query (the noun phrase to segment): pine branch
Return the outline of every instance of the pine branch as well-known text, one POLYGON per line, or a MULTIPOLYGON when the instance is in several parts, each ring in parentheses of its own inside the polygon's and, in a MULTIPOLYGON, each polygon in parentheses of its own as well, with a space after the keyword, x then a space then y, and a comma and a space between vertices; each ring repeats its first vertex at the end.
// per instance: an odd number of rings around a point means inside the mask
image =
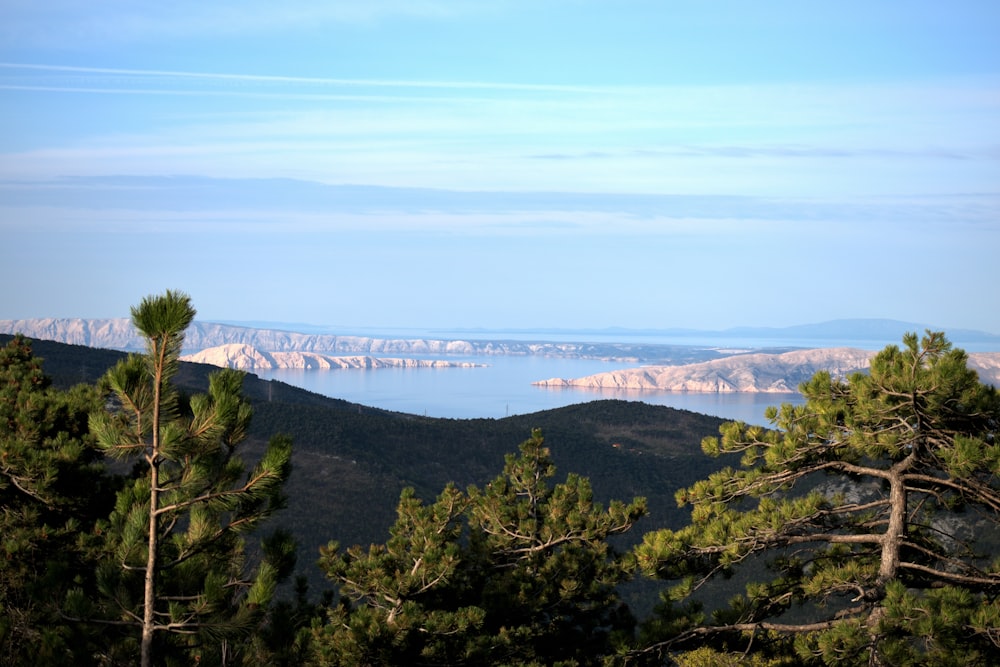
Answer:
POLYGON ((157 509, 154 515, 159 515, 186 509, 198 504, 217 500, 221 500, 251 492, 259 482, 270 479, 280 480, 280 475, 275 470, 264 469, 257 475, 251 478, 241 487, 224 491, 206 493, 188 500, 163 506, 157 509))
MULTIPOLYGON (((1000 491, 989 485, 968 479, 942 478, 920 473, 906 473, 903 478, 908 482, 922 482, 933 487, 941 488, 957 492, 964 498, 973 498, 978 502, 988 507, 996 513, 1000 513, 1000 491)), ((916 486, 914 490, 934 495, 933 491, 924 489, 916 486)))
POLYGON ((0 472, 21 492, 47 507, 54 507, 54 503, 38 493, 27 487, 21 484, 21 477, 17 475, 6 465, 0 472))
POLYGON ((205 552, 220 539, 240 526, 245 525, 250 525, 265 518, 262 513, 251 516, 244 517, 228 523, 210 536, 197 540, 194 544, 195 547, 183 550, 179 556, 173 560, 161 565, 162 570, 171 569, 185 562, 191 558, 205 552))
POLYGON ((833 619, 811 623, 793 624, 765 622, 738 623, 713 626, 700 626, 681 631, 669 639, 651 644, 638 650, 630 652, 630 656, 636 657, 652 653, 662 653, 697 639, 703 639, 715 635, 739 633, 749 633, 753 635, 761 631, 775 632, 785 634, 799 634, 824 631, 834 628, 846 618, 854 617, 867 613, 871 608, 870 603, 839 611, 833 619))
POLYGON ((1000 575, 988 576, 979 576, 965 575, 955 572, 937 569, 916 563, 905 561, 900 561, 899 567, 914 571, 921 572, 929 575, 934 579, 944 580, 957 585, 962 585, 980 587, 986 587, 990 589, 1000 589, 1000 575))

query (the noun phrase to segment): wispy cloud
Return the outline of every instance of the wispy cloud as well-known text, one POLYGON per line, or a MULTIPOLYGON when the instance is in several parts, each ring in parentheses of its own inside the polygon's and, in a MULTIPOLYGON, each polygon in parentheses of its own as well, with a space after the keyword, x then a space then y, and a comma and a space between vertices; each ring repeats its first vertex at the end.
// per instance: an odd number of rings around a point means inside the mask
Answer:
POLYGON ((106 0, 98 3, 75 0, 48 0, 44 4, 27 0, 6 0, 3 7, 3 19, 0 23, 0 39, 10 46, 65 48, 77 48, 102 44, 132 44, 143 41, 161 41, 197 37, 214 37, 297 30, 314 30, 321 26, 341 24, 366 24, 399 17, 420 17, 443 19, 476 9, 477 3, 455 3, 444 0, 332 0, 325 2, 294 0, 278 3, 261 0, 223 0, 208 2, 189 0, 161 3, 136 3, 125 0, 106 0))
POLYGON ((960 160, 1000 160, 1000 145, 964 146, 951 149, 943 147, 917 147, 909 149, 899 148, 895 149, 871 147, 843 148, 835 146, 809 145, 686 145, 680 144, 669 147, 634 149, 616 152, 608 151, 589 151, 577 153, 552 153, 527 155, 529 159, 546 160, 609 160, 627 156, 654 158, 663 157, 715 157, 753 159, 762 158, 844 159, 872 158, 892 160, 929 159, 960 160))
MULTIPOLYGON (((289 76, 166 70, 133 69, 3 62, 0 68, 10 71, 86 75, 85 80, 118 84, 117 88, 126 93, 134 80, 155 81, 168 84, 175 80, 210 82, 221 84, 239 83, 264 85, 275 84, 293 84, 315 88, 344 87, 373 87, 378 88, 486 90, 606 94, 628 88, 516 83, 484 81, 455 81, 376 79, 359 79, 289 76)), ((115 90, 110 85, 101 90, 115 90)))
MULTIPOLYGON (((1000 96, 984 81, 881 85, 817 84, 811 85, 613 86, 537 85, 514 82, 335 78, 0 62, 0 87, 15 114, 20 103, 37 105, 38 95, 71 95, 88 109, 86 133, 64 143, 43 134, 46 145, 25 145, 17 132, 0 139, 0 178, 51 178, 62 175, 163 174, 252 177, 290 177, 329 182, 495 190, 540 189, 709 194, 778 194, 799 191, 821 194, 834 188, 859 194, 925 192, 979 191, 995 183, 1000 131, 1000 96), (133 95, 142 129, 131 130, 101 113, 116 95, 133 95), (183 105, 156 104, 164 96, 183 98, 183 105)), ((29 118, 33 106, 20 111, 29 118)))
POLYGON ((611 193, 533 192, 464 192, 434 189, 331 185, 287 179, 219 179, 184 177, 93 177, 58 179, 46 182, 0 181, 0 199, 5 209, 4 224, 22 226, 27 222, 81 229, 121 220, 132 221, 141 229, 168 220, 196 232, 198 227, 222 229, 249 224, 256 230, 311 232, 340 230, 461 232, 468 234, 539 234, 567 232, 595 234, 716 234, 737 232, 751 224, 759 231, 763 223, 779 228, 809 223, 847 227, 881 224, 895 226, 932 225, 971 225, 1000 232, 1000 196, 966 195, 959 197, 874 197, 841 199, 713 196, 619 195, 611 193))

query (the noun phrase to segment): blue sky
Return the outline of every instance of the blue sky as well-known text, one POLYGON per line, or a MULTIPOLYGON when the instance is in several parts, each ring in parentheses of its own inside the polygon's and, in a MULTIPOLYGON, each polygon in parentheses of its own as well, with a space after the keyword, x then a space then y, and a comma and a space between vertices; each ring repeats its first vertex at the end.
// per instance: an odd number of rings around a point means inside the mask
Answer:
POLYGON ((202 320, 306 322, 352 328, 631 328, 783 326, 846 318, 884 318, 1000 333, 1000 5, 992 0, 941 2, 544 1, 188 2, 157 3, 0 0, 0 280, 0 318, 124 316, 143 296, 170 288, 190 292, 202 320))

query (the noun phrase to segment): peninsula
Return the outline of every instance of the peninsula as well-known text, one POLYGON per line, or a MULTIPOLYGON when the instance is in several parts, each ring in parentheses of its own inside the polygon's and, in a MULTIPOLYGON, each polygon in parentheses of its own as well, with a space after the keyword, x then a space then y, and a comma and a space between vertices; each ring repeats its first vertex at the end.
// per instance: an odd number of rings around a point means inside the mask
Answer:
POLYGON ((182 361, 201 363, 249 371, 279 369, 297 369, 316 370, 349 369, 412 368, 467 368, 482 367, 486 364, 436 359, 383 358, 364 355, 336 356, 310 352, 287 351, 269 352, 259 350, 249 345, 233 343, 214 347, 181 357, 182 361))
MULTIPOLYGON (((742 354, 704 362, 680 365, 652 365, 600 373, 580 378, 553 378, 532 383, 537 386, 636 391, 786 393, 796 393, 798 385, 809 380, 817 371, 827 371, 835 378, 866 370, 875 352, 845 347, 799 350, 777 354, 760 353, 742 354)), ((968 366, 977 371, 982 381, 996 385, 1000 384, 1000 353, 970 353, 968 366)))

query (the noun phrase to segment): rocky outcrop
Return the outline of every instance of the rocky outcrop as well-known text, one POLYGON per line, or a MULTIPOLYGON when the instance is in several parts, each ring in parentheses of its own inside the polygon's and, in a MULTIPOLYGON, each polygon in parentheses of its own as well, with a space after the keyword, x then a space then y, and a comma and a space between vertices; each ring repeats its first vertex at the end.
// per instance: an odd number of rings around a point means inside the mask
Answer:
POLYGON ((994 352, 987 353, 970 353, 968 366, 977 371, 981 382, 1000 388, 1000 353, 994 352))
POLYGON ((483 365, 469 362, 455 362, 433 359, 391 358, 377 358, 369 356, 332 356, 309 352, 264 352, 246 344, 229 344, 211 348, 192 354, 183 356, 181 360, 243 370, 300 369, 318 370, 325 369, 368 369, 391 368, 471 368, 483 365))
POLYGON ((125 318, 108 319, 41 318, 37 319, 7 320, 0 321, 0 332, 11 334, 20 333, 31 338, 99 348, 123 350, 142 350, 144 346, 142 339, 138 336, 129 319, 125 318))
MULTIPOLYGON (((533 383, 538 386, 645 391, 705 392, 716 393, 742 392, 785 393, 797 392, 798 385, 808 380, 818 371, 825 370, 835 377, 845 377, 852 373, 867 369, 874 352, 850 348, 827 348, 795 351, 781 354, 743 354, 706 362, 675 366, 651 366, 607 372, 574 379, 554 378, 533 383)), ((976 353, 970 355, 969 366, 978 372, 982 381, 991 384, 1000 384, 1000 353, 976 353)))

